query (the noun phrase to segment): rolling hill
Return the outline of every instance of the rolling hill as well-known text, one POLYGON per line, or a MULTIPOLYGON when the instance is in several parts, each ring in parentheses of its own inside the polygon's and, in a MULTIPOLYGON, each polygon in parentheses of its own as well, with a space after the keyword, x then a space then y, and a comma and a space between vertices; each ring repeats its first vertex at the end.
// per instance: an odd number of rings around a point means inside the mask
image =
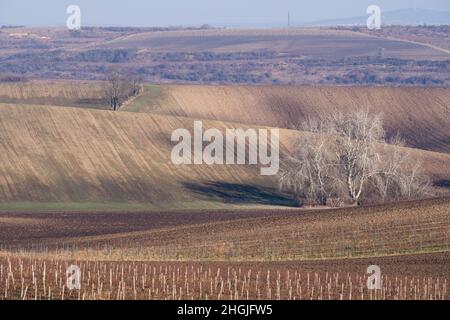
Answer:
POLYGON ((450 90, 442 88, 340 87, 278 86, 213 86, 163 85, 161 86, 148 86, 145 93, 121 110, 145 112, 156 114, 236 122, 257 125, 264 125, 285 128, 298 128, 298 124, 306 117, 336 109, 344 111, 356 108, 365 108, 383 114, 388 134, 393 135, 400 133, 410 147, 440 152, 450 152, 450 90))
MULTIPOLYGON (((181 206, 194 207, 209 199, 209 207, 223 203, 228 193, 238 192, 232 188, 235 183, 242 188, 241 201, 236 197, 236 204, 292 204, 292 201, 274 191, 274 181, 260 176, 257 166, 189 166, 177 167, 171 163, 170 156, 172 145, 170 139, 172 131, 178 128, 193 128, 193 121, 189 119, 147 114, 117 113, 119 112, 26 105, 17 105, 0 104, 0 132, 2 138, 0 144, 0 202, 135 202, 148 203, 149 207, 172 208, 181 206), (218 202, 202 193, 203 183, 216 182, 218 202)), ((208 125, 220 128, 232 125, 219 122, 204 123, 205 129, 208 125)))
MULTIPOLYGON (((262 177, 257 166, 238 165, 216 166, 174 166, 169 159, 173 143, 169 140, 173 130, 179 128, 193 128, 193 119, 182 117, 144 113, 136 113, 26 105, 0 104, 0 202, 5 204, 13 202, 54 202, 77 203, 81 202, 104 203, 144 203, 146 209, 213 208, 240 206, 265 207, 276 205, 292 206, 295 202, 276 191, 277 183, 275 177, 262 177)), ((424 161, 424 169, 437 181, 448 181, 450 177, 450 154, 413 150, 414 156, 424 161)), ((227 127, 247 127, 236 123, 210 120, 204 122, 204 127, 223 129, 227 127)), ((295 135, 302 134, 291 130, 280 130, 282 148, 291 146, 295 135)))
POLYGON ((0 84, 0 103, 25 104, 67 106, 104 109, 108 109, 108 105, 106 99, 104 98, 105 82, 87 81, 48 81, 37 81, 18 83, 13 82, 11 83, 5 82, 0 84))
POLYGON ((446 28, 416 27, 407 30, 403 27, 393 27, 395 36, 386 36, 385 31, 366 31, 362 28, 299 28, 260 30, 249 29, 233 30, 208 28, 204 29, 100 28, 84 28, 76 34, 62 28, 10 28, 0 33, 0 79, 43 79, 104 80, 106 74, 116 69, 128 75, 138 75, 149 83, 224 84, 244 85, 263 84, 331 85, 408 86, 449 86, 448 72, 449 68, 450 51, 445 50, 446 28))
POLYGON ((267 50, 297 56, 308 56, 318 58, 342 58, 352 56, 376 56, 380 48, 384 48, 390 58, 417 59, 448 59, 449 55, 421 45, 389 39, 380 38, 370 35, 349 31, 315 28, 294 28, 292 29, 255 30, 230 30, 220 29, 208 30, 157 32, 143 32, 116 38, 116 39, 95 45, 96 48, 111 49, 119 49, 124 48, 138 50, 140 54, 147 52, 206 52, 225 53, 259 51, 267 50), (333 48, 332 52, 326 48, 333 48))

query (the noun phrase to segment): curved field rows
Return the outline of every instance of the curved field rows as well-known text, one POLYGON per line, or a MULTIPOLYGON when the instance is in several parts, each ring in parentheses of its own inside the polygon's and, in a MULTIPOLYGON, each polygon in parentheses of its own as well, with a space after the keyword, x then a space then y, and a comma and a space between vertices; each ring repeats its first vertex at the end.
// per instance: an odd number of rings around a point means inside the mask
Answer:
POLYGON ((92 108, 109 109, 104 97, 105 84, 98 81, 50 81, 36 81, 20 83, 0 83, 0 103, 34 104, 41 105, 68 106, 92 108))
POLYGON ((336 109, 346 111, 357 108, 367 108, 372 111, 384 114, 385 121, 389 134, 400 132, 407 141, 409 146, 441 152, 450 152, 450 90, 442 88, 398 88, 376 87, 372 88, 356 87, 316 87, 294 86, 204 86, 168 85, 166 86, 148 86, 145 94, 123 109, 125 111, 138 111, 169 115, 237 122, 286 128, 295 128, 307 116, 336 109))
POLYGON ((201 211, 170 213, 92 213, 88 214, 74 213, 66 215, 46 214, 38 216, 27 214, 5 214, 3 223, 0 252, 37 257, 57 257, 69 259, 102 260, 161 261, 175 260, 196 261, 274 261, 368 257, 430 252, 445 252, 450 250, 450 234, 447 226, 450 216, 450 198, 446 198, 369 207, 347 208, 335 210, 278 210, 252 211, 232 210, 223 213, 201 211), (94 228, 100 220, 107 223, 94 228), (21 230, 29 230, 22 236, 21 230), (32 246, 29 239, 34 239, 32 246), (45 227, 45 232, 39 227, 45 227))
MULTIPOLYGON (((144 202, 163 208, 172 208, 178 204, 189 207, 191 202, 217 199, 205 197, 203 182, 220 182, 216 196, 225 196, 235 184, 244 187, 250 184, 254 189, 242 190, 249 198, 250 204, 268 204, 262 197, 266 195, 282 202, 291 201, 270 188, 275 186, 275 180, 259 176, 259 168, 255 166, 174 166, 170 158, 172 148, 175 144, 170 141, 172 131, 178 128, 193 129, 193 120, 174 117, 92 110, 38 106, 21 106, 0 104, 0 202, 23 201, 101 201, 133 201, 144 202)), ((224 123, 216 122, 213 127, 224 128, 224 123)))
MULTIPOLYGON (((248 124, 265 125, 284 128, 297 128, 299 123, 307 116, 334 109, 347 110, 363 107, 384 114, 388 133, 393 134, 400 132, 407 141, 409 146, 440 152, 450 152, 450 90, 443 88, 412 88, 316 87, 294 86, 205 86, 171 85, 156 86, 148 85, 144 93, 122 108, 123 111, 136 111, 167 115, 236 122, 248 124)), ((104 84, 100 82, 66 81, 61 82, 43 81, 35 81, 27 83, 0 83, 0 103, 31 104, 108 109, 103 98, 104 84)))
MULTIPOLYGON (((261 176, 258 166, 240 165, 208 165, 174 166, 169 157, 175 143, 170 142, 171 133, 178 128, 193 129, 193 119, 152 114, 119 112, 39 106, 21 106, 0 104, 0 202, 32 201, 37 202, 142 202, 158 208, 174 208, 180 207, 194 208, 207 202, 209 208, 219 205, 293 205, 292 201, 276 191, 276 177, 261 176)), ((447 181, 450 177, 450 155, 412 150, 418 159, 423 159, 427 173, 437 180, 447 181)), ((226 127, 246 127, 237 124, 215 121, 205 121, 204 128, 214 127, 222 130, 226 127)), ((287 130, 280 130, 281 144, 287 146, 291 145, 296 132, 287 130)))

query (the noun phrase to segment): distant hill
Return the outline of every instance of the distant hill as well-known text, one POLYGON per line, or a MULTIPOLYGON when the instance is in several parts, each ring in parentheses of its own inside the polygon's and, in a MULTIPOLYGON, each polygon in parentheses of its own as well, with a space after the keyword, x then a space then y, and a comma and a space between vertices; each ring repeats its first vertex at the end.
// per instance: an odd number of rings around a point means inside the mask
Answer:
MULTIPOLYGON (((330 85, 450 86, 449 70, 450 44, 449 26, 417 27, 406 27, 396 26, 390 31, 363 33, 367 28, 342 27, 338 28, 313 27, 263 30, 259 29, 234 30, 216 29, 163 31, 135 30, 115 32, 103 29, 84 29, 78 33, 70 34, 68 30, 54 28, 42 29, 35 28, 19 29, 9 32, 0 32, 0 80, 11 82, 15 79, 42 79, 102 80, 111 69, 120 69, 121 73, 139 75, 145 81, 151 83, 228 84, 275 84, 330 85), (415 30, 398 30, 402 28, 415 30)), ((15 99, 3 99, 0 87, 0 103, 24 103, 18 91, 15 99)), ((48 104, 39 94, 27 97, 27 103, 48 104)), ((60 97, 67 89, 62 89, 52 95, 52 104, 61 106, 60 97)), ((86 96, 74 97, 77 105, 86 103, 86 96)), ((98 106, 105 101, 97 101, 98 106)))
MULTIPOLYGON (((440 25, 450 25, 450 12, 437 11, 426 9, 420 9, 407 8, 398 10, 382 12, 382 24, 387 25, 440 25)), ((303 26, 327 26, 350 25, 365 25, 367 20, 367 16, 357 16, 359 17, 354 17, 334 19, 316 21, 300 24, 303 26)))

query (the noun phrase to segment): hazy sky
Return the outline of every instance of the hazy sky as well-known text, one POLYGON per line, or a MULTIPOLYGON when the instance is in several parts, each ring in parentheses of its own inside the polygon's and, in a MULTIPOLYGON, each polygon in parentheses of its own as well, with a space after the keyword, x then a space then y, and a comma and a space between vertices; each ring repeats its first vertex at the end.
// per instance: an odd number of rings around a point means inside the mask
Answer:
POLYGON ((284 22, 287 18, 287 12, 291 11, 291 20, 297 22, 357 16, 364 16, 368 5, 375 4, 379 5, 384 12, 401 8, 424 8, 450 12, 450 0, 310 0, 306 1, 302 0, 163 0, 159 1, 151 0, 18 0, 0 0, 0 25, 55 26, 64 26, 67 18, 66 9, 68 5, 75 4, 81 6, 82 18, 82 25, 125 26, 156 26, 179 25, 198 25, 206 23, 218 25, 223 24, 243 24, 284 22))

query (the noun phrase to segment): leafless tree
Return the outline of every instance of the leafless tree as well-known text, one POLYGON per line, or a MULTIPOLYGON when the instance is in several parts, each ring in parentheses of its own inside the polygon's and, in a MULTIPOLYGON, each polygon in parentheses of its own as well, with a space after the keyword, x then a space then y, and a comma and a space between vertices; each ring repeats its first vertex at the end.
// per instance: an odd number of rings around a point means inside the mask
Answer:
POLYGON ((123 86, 121 78, 119 73, 117 72, 113 72, 109 74, 108 79, 106 90, 105 89, 106 96, 109 101, 111 109, 115 111, 121 106, 123 97, 123 86))
POLYGON ((400 193, 398 181, 406 161, 409 154, 401 148, 404 144, 400 141, 396 141, 389 145, 385 145, 379 146, 383 155, 383 158, 379 165, 380 167, 380 172, 372 178, 371 182, 379 198, 379 202, 386 202, 393 199, 400 199, 400 193))
POLYGON ((423 198, 432 195, 431 181, 423 172, 423 167, 421 162, 414 159, 409 150, 405 148, 404 142, 397 135, 386 144, 379 146, 380 151, 383 156, 380 165, 381 169, 379 174, 377 174, 371 182, 377 192, 380 201, 385 202, 396 200, 407 200, 423 198))
POLYGON ((143 78, 142 76, 138 75, 130 75, 129 77, 131 93, 132 96, 136 96, 140 94, 141 93, 143 88, 142 84, 144 79, 143 78))
POLYGON ((132 75, 126 77, 122 76, 119 72, 113 70, 108 76, 105 90, 106 98, 110 105, 111 109, 115 111, 119 109, 126 100, 133 96, 139 95, 142 89, 142 78, 132 75))
POLYGON ((419 160, 410 170, 406 171, 400 172, 398 179, 400 190, 400 194, 402 199, 410 200, 413 199, 419 199, 433 194, 432 191, 430 178, 423 173, 422 169, 422 165, 419 160))
POLYGON ((370 113, 366 110, 359 110, 348 113, 331 112, 327 115, 319 116, 316 120, 306 119, 299 129, 309 132, 308 138, 302 136, 293 155, 283 155, 279 179, 281 189, 295 193, 298 198, 307 202, 324 205, 331 203, 341 203, 345 201, 356 204, 360 204, 362 198, 375 197, 377 202, 384 202, 396 199, 412 199, 428 194, 430 185, 429 179, 420 172, 420 165, 411 165, 410 156, 399 137, 394 139, 389 144, 385 137, 381 115, 370 113))
POLYGON ((291 191, 299 196, 299 201, 304 202, 300 199, 304 199, 310 204, 315 204, 326 205, 329 199, 336 195, 339 189, 336 186, 336 175, 337 163, 335 155, 329 142, 329 136, 326 129, 321 127, 323 123, 309 118, 301 124, 302 130, 314 133, 309 139, 301 139, 296 147, 295 156, 284 155, 280 172, 280 187, 284 190, 291 191))
POLYGON ((366 186, 367 181, 380 172, 380 155, 377 149, 377 144, 384 142, 384 133, 381 116, 376 114, 374 115, 370 114, 368 110, 358 110, 345 114, 341 112, 330 113, 325 120, 325 125, 328 129, 331 137, 335 138, 335 144, 339 146, 336 150, 341 173, 345 179, 347 187, 348 195, 353 202, 358 203, 361 196, 366 186))

